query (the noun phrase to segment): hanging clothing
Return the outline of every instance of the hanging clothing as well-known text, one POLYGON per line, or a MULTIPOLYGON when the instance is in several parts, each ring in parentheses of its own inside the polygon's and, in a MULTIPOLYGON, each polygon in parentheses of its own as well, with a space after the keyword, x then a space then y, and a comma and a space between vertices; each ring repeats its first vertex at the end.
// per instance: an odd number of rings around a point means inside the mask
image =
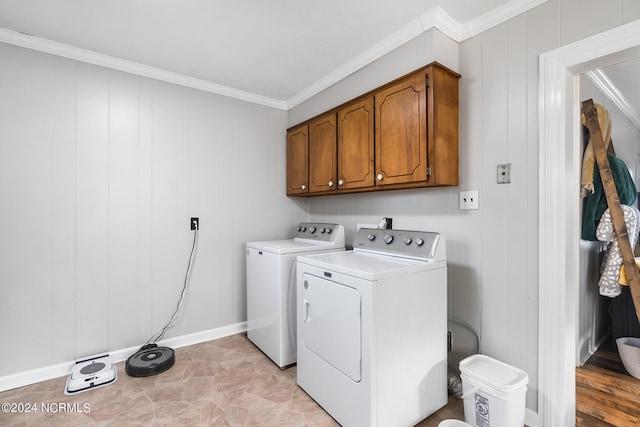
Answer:
MULTIPOLYGON (((596 229, 601 218, 604 213, 608 208, 606 197, 597 164, 594 164, 593 183, 593 192, 588 192, 584 206, 581 239, 593 241, 600 240, 596 236, 596 229)), ((623 161, 609 152, 607 155, 620 202, 623 205, 634 205, 638 197, 636 186, 626 165, 623 161)))
MULTIPOLYGON (((598 284, 600 295, 607 296, 612 298, 621 294, 621 287, 619 283, 620 270, 623 260, 618 241, 613 225, 610 210, 606 209, 601 218, 596 230, 596 236, 598 240, 605 242, 610 242, 605 255, 601 269, 601 276, 598 284)), ((628 236, 632 247, 634 247, 640 230, 640 212, 636 206, 621 205, 628 236)))
MULTIPOLYGON (((594 193, 594 175, 597 174, 594 170, 594 166, 596 163, 592 141, 588 140, 586 148, 583 157, 581 177, 581 195, 584 199, 589 193, 594 193)), ((594 103, 599 127, 604 145, 606 150, 609 146, 611 141, 612 123, 608 111, 600 104, 594 103)), ((581 113, 581 122, 583 126, 586 126, 586 117, 581 113)), ((589 132, 585 133, 589 138, 589 132)))

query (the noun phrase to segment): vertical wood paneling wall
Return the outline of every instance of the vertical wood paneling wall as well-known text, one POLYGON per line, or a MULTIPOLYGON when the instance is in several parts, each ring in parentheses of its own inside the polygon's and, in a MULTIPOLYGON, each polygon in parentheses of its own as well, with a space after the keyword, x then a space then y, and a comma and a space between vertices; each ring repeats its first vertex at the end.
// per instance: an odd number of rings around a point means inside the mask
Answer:
POLYGON ((285 197, 285 112, 0 43, 0 283, 0 377, 39 368, 102 352, 114 351, 142 344, 170 318, 180 295, 193 237, 188 225, 190 216, 200 216, 201 230, 186 303, 177 327, 166 334, 169 338, 245 322, 245 242, 290 236, 291 225, 306 218, 305 205, 285 197))
MULTIPOLYGON (((538 240, 538 147, 538 55, 574 41, 640 18, 640 8, 636 2, 625 0, 610 2, 571 0, 551 0, 542 5, 461 43, 459 56, 460 90, 460 187, 313 198, 309 201, 311 218, 342 222, 351 231, 360 223, 378 223, 382 216, 393 216, 394 228, 435 230, 446 236, 449 264, 449 310, 451 318, 469 324, 481 334, 483 352, 527 371, 530 377, 527 408, 537 408, 538 342, 538 249, 546 243, 538 240), (462 190, 479 190, 479 211, 459 211, 458 193, 462 190), (511 184, 496 184, 496 166, 501 163, 511 163, 511 184)), ((313 105, 331 105, 334 95, 327 91, 294 109, 289 117, 289 125, 320 112, 313 105)), ((398 67, 426 56, 418 37, 411 45, 390 53, 384 58, 398 67)), ((340 82, 361 87, 376 81, 376 63, 340 82)), ((354 237, 348 233, 347 242, 354 237)))

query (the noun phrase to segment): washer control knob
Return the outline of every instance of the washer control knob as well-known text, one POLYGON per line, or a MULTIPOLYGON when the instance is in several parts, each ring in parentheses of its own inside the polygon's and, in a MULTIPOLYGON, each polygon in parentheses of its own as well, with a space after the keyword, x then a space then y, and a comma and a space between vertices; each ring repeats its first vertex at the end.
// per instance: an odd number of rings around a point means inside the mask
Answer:
POLYGON ((302 227, 301 230, 303 232, 307 231, 306 230, 306 227, 302 227))
POLYGON ((376 236, 372 233, 371 233, 367 236, 368 240, 373 241, 375 240, 376 236))
POLYGON ((331 229, 333 228, 326 228, 326 232, 329 234, 331 234, 333 230, 331 229))
POLYGON ((311 226, 310 228, 309 226, 309 232, 313 234, 314 232, 315 234, 316 228, 315 226, 311 226))
POLYGON ((404 242, 406 245, 410 245, 412 243, 412 239, 410 237, 406 237, 404 238, 404 242))
POLYGON ((323 235, 327 230, 326 228, 321 228, 320 231, 323 235))
POLYGON ((419 238, 416 238, 415 242, 417 246, 422 246, 424 242, 422 238, 418 237, 419 238))
POLYGON ((387 245, 388 244, 392 243, 393 239, 393 235, 390 235, 388 234, 384 236, 384 241, 387 245))

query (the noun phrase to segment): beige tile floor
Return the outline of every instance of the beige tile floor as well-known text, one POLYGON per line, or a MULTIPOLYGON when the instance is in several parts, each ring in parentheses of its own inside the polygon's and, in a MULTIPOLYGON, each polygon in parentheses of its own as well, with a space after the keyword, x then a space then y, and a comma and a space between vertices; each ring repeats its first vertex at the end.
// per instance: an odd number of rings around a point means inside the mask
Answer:
MULTIPOLYGON (((70 396, 64 394, 66 377, 55 379, 0 393, 0 403, 3 409, 0 413, 0 426, 143 426, 147 427, 174 426, 279 426, 339 426, 336 422, 301 389, 296 384, 296 367, 281 370, 263 354, 242 333, 228 337, 176 350, 176 363, 170 370, 154 376, 143 378, 133 378, 126 375, 123 363, 117 363, 118 377, 116 382, 107 386, 70 396), (12 409, 23 412, 5 412, 6 404, 12 409)), ((419 427, 435 427, 444 418, 463 418, 461 401, 450 399, 450 403, 443 409, 420 423, 419 427)))

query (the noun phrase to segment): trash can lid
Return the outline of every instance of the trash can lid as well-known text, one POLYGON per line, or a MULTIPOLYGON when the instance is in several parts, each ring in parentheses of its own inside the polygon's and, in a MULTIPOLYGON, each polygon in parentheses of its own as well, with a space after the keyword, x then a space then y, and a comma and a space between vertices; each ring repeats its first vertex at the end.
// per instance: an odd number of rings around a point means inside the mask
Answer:
POLYGON ((460 368, 461 374, 469 377, 504 392, 514 391, 527 385, 528 381, 528 377, 527 373, 519 369, 485 355, 477 354, 468 357, 460 362, 460 368))

